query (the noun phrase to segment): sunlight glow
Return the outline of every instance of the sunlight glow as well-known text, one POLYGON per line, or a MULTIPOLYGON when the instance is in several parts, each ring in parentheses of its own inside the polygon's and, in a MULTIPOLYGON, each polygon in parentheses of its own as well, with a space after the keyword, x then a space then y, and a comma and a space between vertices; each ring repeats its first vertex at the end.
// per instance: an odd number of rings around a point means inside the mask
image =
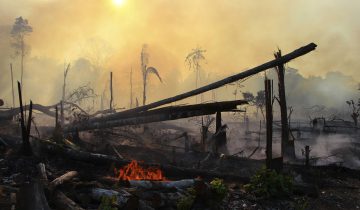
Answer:
POLYGON ((113 0, 113 4, 118 7, 122 6, 125 2, 125 0, 113 0))

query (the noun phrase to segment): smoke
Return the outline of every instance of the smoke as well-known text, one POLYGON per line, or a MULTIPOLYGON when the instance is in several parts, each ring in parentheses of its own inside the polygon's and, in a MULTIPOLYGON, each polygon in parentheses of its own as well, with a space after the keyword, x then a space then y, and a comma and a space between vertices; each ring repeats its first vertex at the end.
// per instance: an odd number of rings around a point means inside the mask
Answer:
MULTIPOLYGON (((49 0, 30 0, 25 3, 18 1, 0 2, 0 42, 1 96, 9 106, 11 99, 11 91, 9 67, 11 61, 14 65, 14 74, 16 81, 19 77, 19 60, 12 57, 9 33, 15 18, 21 15, 28 19, 34 31, 26 40, 31 47, 31 53, 26 59, 24 80, 26 101, 31 98, 37 103, 52 104, 60 99, 64 63, 70 62, 72 67, 68 79, 69 90, 89 82, 99 94, 108 89, 109 72, 114 71, 114 91, 115 103, 118 107, 129 106, 129 74, 132 67, 135 98, 141 98, 140 52, 142 44, 147 43, 149 47, 150 65, 158 69, 165 83, 161 83, 150 77, 148 97, 149 102, 174 95, 194 88, 194 72, 188 70, 184 63, 185 56, 194 48, 199 46, 207 50, 202 85, 255 66, 273 58, 272 53, 278 46, 287 52, 313 41, 319 45, 317 51, 291 62, 291 66, 300 71, 287 76, 289 104, 296 106, 296 111, 305 106, 322 103, 332 107, 340 108, 343 100, 348 99, 355 89, 351 84, 360 77, 357 70, 360 66, 357 57, 359 50, 357 43, 359 23, 353 20, 357 15, 360 3, 354 0, 346 4, 336 1, 312 1, 290 2, 281 0, 257 3, 248 1, 231 0, 227 1, 214 1, 211 5, 206 1, 175 1, 155 0, 150 2, 141 0, 128 0, 122 9, 114 7, 110 1, 98 1, 70 0, 59 1, 49 0), (338 77, 345 78, 341 87, 338 77), (327 72, 339 72, 334 75, 327 72), (330 96, 335 92, 337 97, 330 96)), ((217 100, 226 100, 233 99, 234 86, 227 86, 214 92, 217 100)), ((244 90, 256 91, 263 88, 262 76, 258 75, 248 81, 244 90)), ((205 93, 205 100, 212 99, 212 93, 205 93)), ((179 103, 187 103, 195 101, 191 99, 179 103)))

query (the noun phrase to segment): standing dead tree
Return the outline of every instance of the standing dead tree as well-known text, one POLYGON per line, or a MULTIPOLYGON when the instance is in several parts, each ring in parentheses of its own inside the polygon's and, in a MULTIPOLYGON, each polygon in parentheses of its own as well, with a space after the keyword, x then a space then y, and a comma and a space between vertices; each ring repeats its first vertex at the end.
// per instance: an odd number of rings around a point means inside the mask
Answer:
MULTIPOLYGON (((274 68, 276 69, 278 76, 278 83, 279 97, 278 101, 280 106, 281 122, 281 126, 282 130, 281 135, 282 142, 281 140, 282 155, 283 157, 286 150, 289 150, 289 156, 295 158, 294 141, 290 142, 289 139, 289 128, 288 121, 287 106, 286 102, 285 83, 285 69, 284 64, 280 64, 274 68)), ((282 57, 280 48, 278 52, 274 53, 274 57, 277 59, 282 57)))
POLYGON ((13 76, 13 72, 12 63, 10 63, 11 78, 12 90, 12 98, 13 108, 15 108, 15 96, 14 91, 13 76))
POLYGON ((61 120, 61 125, 64 125, 64 114, 63 103, 65 102, 66 86, 66 80, 70 67, 70 63, 69 63, 66 68, 65 67, 63 78, 64 76, 63 81, 63 85, 62 96, 62 100, 60 105, 61 107, 61 115, 60 122, 61 120))
POLYGON ((359 99, 357 104, 352 100, 346 101, 346 102, 349 106, 351 110, 351 118, 353 119, 354 123, 354 124, 357 128, 358 123, 358 119, 360 115, 360 99, 359 99))
POLYGON ((30 101, 29 115, 28 118, 27 122, 27 126, 25 126, 25 121, 23 105, 22 100, 22 96, 21 85, 19 81, 18 83, 18 92, 19 96, 20 112, 21 116, 20 120, 22 137, 22 154, 27 155, 32 155, 32 151, 29 139, 30 135, 31 126, 32 118, 32 101, 30 101))
POLYGON ((21 58, 21 78, 20 80, 22 86, 23 84, 23 80, 24 62, 24 58, 29 50, 28 51, 28 47, 25 43, 25 37, 28 35, 33 31, 31 26, 28 24, 28 20, 24 19, 20 16, 21 17, 16 18, 13 27, 11 31, 11 36, 13 40, 12 47, 14 48, 15 52, 15 56, 20 56, 21 58))
MULTIPOLYGON (((200 84, 200 77, 201 65, 201 61, 204 61, 205 59, 204 53, 207 51, 200 48, 194 48, 196 49, 192 49, 192 51, 186 56, 185 61, 189 68, 189 70, 194 70, 196 74, 195 81, 196 87, 197 89, 200 84)), ((201 94, 201 103, 203 100, 203 98, 201 94)), ((197 97, 196 95, 196 103, 198 102, 197 97)))
POLYGON ((147 67, 149 60, 149 55, 146 51, 147 49, 147 45, 143 45, 143 47, 141 53, 141 66, 143 82, 143 105, 147 104, 146 103, 146 94, 147 88, 148 76, 151 74, 155 74, 162 83, 162 80, 158 71, 158 70, 153 67, 147 67))
POLYGON ((273 112, 272 97, 273 99, 272 92, 272 81, 268 79, 265 79, 265 84, 266 112, 266 166, 269 170, 271 168, 272 156, 272 143, 273 131, 272 127, 273 123, 273 112))

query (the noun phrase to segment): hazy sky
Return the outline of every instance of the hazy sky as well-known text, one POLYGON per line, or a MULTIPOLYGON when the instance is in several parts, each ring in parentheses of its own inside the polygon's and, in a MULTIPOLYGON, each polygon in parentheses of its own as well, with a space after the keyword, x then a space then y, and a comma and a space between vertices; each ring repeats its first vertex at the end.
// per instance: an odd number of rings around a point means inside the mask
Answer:
MULTIPOLYGON (((11 26, 17 16, 27 18, 35 31, 26 39, 32 48, 28 59, 41 60, 37 66, 29 61, 28 68, 33 68, 34 74, 27 77, 29 81, 45 80, 50 84, 54 83, 49 81, 58 79, 61 85, 62 68, 64 61, 73 62, 80 58, 85 58, 98 63, 102 70, 94 75, 99 78, 96 85, 103 89, 107 78, 107 72, 112 70, 116 79, 115 86, 128 97, 128 77, 131 66, 136 73, 135 80, 139 80, 140 51, 143 43, 147 43, 150 55, 150 65, 157 67, 164 80, 164 84, 160 84, 153 77, 151 83, 154 87, 150 101, 194 88, 193 84, 185 83, 187 87, 179 87, 179 84, 193 74, 184 64, 185 56, 194 48, 198 46, 207 50, 206 55, 207 61, 203 69, 210 74, 209 80, 220 79, 227 76, 261 64, 273 58, 272 53, 279 47, 286 53, 311 42, 318 44, 317 50, 290 63, 289 66, 298 69, 302 76, 325 76, 328 72, 339 71, 357 81, 360 80, 360 58, 360 20, 359 22, 360 0, 303 0, 299 1, 281 0, 266 1, 224 0, 125 0, 122 6, 116 7, 112 0, 0 0, 0 25, 4 27, 0 28, 0 36, 5 36, 6 26, 11 26), (41 69, 44 61, 57 64, 54 69, 41 69)), ((8 68, 8 63, 14 60, 10 55, 10 48, 3 48, 9 50, 0 54, 0 68, 8 68)), ((83 75, 74 73, 75 80, 80 81, 83 75)))

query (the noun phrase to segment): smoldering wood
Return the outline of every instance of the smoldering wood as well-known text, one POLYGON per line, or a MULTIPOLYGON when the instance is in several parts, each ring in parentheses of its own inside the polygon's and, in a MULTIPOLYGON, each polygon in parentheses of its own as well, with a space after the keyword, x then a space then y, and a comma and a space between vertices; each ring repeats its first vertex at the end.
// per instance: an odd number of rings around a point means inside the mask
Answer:
POLYGON ((304 55, 316 49, 317 45, 313 43, 307 45, 295 50, 292 52, 280 57, 248 70, 231 76, 210 84, 178 95, 155 102, 139 107, 125 111, 117 113, 101 118, 96 118, 90 119, 90 122, 103 121, 104 119, 109 120, 113 120, 128 114, 142 112, 148 110, 167 104, 171 103, 194 96, 223 86, 227 84, 232 83, 239 80, 261 72, 266 70, 286 63, 296 58, 304 55))
POLYGON ((247 104, 247 101, 241 100, 234 101, 230 101, 210 103, 200 104, 181 106, 172 106, 160 108, 139 113, 130 113, 124 116, 117 118, 117 120, 107 121, 106 118, 102 121, 92 123, 90 122, 84 122, 81 124, 75 124, 69 125, 64 128, 64 132, 72 132, 76 130, 80 131, 105 128, 125 126, 126 125, 134 125, 155 122, 165 121, 198 116, 206 115, 210 115, 215 113, 219 111, 234 110, 239 105, 247 104))

